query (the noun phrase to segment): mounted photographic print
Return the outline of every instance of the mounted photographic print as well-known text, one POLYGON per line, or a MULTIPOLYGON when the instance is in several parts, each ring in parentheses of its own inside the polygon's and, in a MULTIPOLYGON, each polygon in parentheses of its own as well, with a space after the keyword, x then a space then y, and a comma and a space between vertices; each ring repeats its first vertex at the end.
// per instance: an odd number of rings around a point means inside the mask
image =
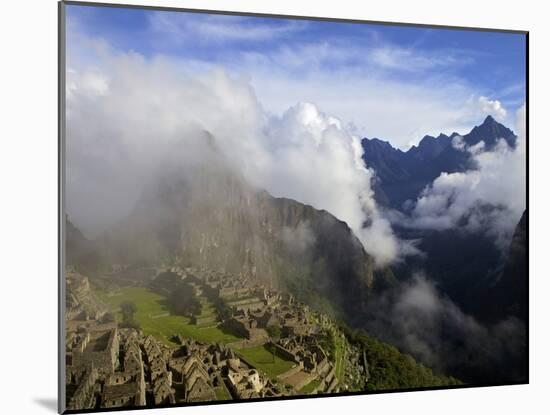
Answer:
POLYGON ((60 386, 60 412, 86 412, 448 388, 528 383, 527 53, 528 32, 316 18, 69 2, 60 2, 60 386))

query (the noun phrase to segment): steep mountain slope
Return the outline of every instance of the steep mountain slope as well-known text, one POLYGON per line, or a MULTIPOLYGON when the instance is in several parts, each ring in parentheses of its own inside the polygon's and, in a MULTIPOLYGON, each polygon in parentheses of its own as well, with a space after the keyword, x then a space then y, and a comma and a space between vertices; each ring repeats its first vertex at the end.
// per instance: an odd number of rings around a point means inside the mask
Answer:
POLYGON ((250 276, 265 281, 274 286, 286 286, 298 295, 329 309, 336 314, 351 315, 361 310, 374 283, 374 262, 346 223, 339 220, 329 213, 289 199, 273 197, 265 191, 253 188, 231 169, 219 153, 214 150, 206 158, 165 169, 146 189, 131 214, 114 229, 103 236, 100 243, 109 263, 121 263, 151 266, 175 261, 179 263, 250 276))
POLYGON ((480 298, 493 284, 502 269, 502 255, 499 249, 495 246, 493 238, 482 232, 473 233, 460 231, 456 229, 444 230, 419 230, 396 228, 397 233, 402 237, 419 240, 417 247, 426 255, 409 257, 402 263, 395 266, 394 271, 400 280, 406 280, 417 272, 425 273, 429 279, 437 284, 438 288, 465 312, 483 320, 487 318, 487 311, 490 305, 485 302, 480 302, 480 298))
MULTIPOLYGON (((379 202, 393 208, 401 209, 405 201, 415 199, 423 189, 443 172, 449 173, 466 171, 475 167, 468 153, 455 148, 453 144, 453 138, 457 137, 458 133, 454 133, 450 136, 441 134, 437 137, 425 136, 417 146, 413 146, 406 152, 394 148, 388 143, 375 138, 361 140, 364 151, 363 158, 367 166, 375 170, 377 177, 375 185, 379 202)), ((516 137, 512 131, 488 116, 481 125, 474 127, 471 132, 463 136, 464 143, 469 146, 475 145, 483 140, 487 148, 492 148, 499 138, 504 138, 510 147, 515 145, 516 137)))
POLYGON ((504 267, 495 282, 489 286, 487 290, 479 301, 485 305, 487 317, 496 320, 503 315, 511 315, 516 317, 523 321, 527 321, 527 277, 527 224, 528 220, 526 211, 525 210, 516 228, 505 259, 504 267))
POLYGON ((476 144, 483 140, 488 149, 494 147, 498 139, 503 138, 507 142, 509 146, 514 147, 516 142, 516 136, 510 129, 499 123, 492 117, 489 115, 481 125, 474 127, 470 133, 464 136, 465 143, 471 146, 476 144))
POLYGON ((94 242, 86 238, 82 233, 70 220, 66 215, 65 226, 65 261, 67 266, 71 267, 75 266, 84 273, 94 272, 102 261, 97 248, 94 242))

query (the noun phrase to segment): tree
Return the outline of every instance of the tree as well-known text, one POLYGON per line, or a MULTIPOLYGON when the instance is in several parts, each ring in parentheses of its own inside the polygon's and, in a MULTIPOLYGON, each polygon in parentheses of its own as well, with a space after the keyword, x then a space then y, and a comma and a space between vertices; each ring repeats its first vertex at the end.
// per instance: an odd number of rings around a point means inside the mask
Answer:
POLYGON ((273 364, 275 361, 275 353, 276 351, 275 344, 279 339, 281 335, 281 329, 279 325, 278 324, 274 324, 267 327, 266 330, 272 341, 272 344, 271 351, 273 359, 273 364))
POLYGON ((180 284, 172 293, 169 299, 169 302, 174 314, 183 315, 201 315, 202 307, 200 301, 196 297, 192 286, 188 284, 180 284))
POLYGON ((281 329, 279 325, 278 324, 274 324, 267 327, 266 330, 269 336, 275 341, 276 341, 280 338, 281 334, 281 329))
POLYGON ((138 326, 135 320, 135 314, 137 310, 135 303, 127 301, 121 304, 122 322, 124 326, 131 327, 137 327, 138 326))
POLYGON ((104 323, 109 323, 116 322, 116 316, 111 313, 107 313, 101 318, 101 322, 104 323))

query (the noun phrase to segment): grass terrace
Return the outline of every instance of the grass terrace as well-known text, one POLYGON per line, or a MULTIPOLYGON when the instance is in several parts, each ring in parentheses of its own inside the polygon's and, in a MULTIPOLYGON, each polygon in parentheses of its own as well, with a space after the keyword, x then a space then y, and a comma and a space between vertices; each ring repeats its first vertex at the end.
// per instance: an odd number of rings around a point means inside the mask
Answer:
POLYGON ((231 400, 233 399, 231 395, 225 386, 226 385, 222 385, 215 388, 216 399, 219 400, 224 401, 231 400))
POLYGON ((119 323, 122 319, 120 309, 120 305, 127 301, 132 302, 136 305, 137 311, 135 315, 135 320, 140 326, 145 335, 151 335, 168 345, 173 346, 176 344, 171 340, 173 335, 178 334, 185 338, 192 338, 198 341, 205 342, 214 342, 229 343, 240 339, 240 337, 214 326, 210 327, 202 327, 192 324, 189 318, 183 316, 171 315, 163 296, 153 292, 147 288, 135 287, 128 287, 111 294, 104 291, 99 291, 98 295, 102 301, 112 309, 116 314, 119 323))
POLYGON ((239 349, 235 350, 239 355, 243 356, 246 360, 252 364, 258 369, 262 371, 269 377, 273 379, 295 366, 294 362, 286 359, 278 354, 273 355, 272 351, 265 345, 255 347, 239 349))
POLYGON ((310 394, 317 388, 318 388, 321 382, 319 379, 314 379, 309 383, 299 390, 299 393, 302 394, 306 395, 310 394))
POLYGON ((339 381, 339 382, 343 382, 345 372, 344 368, 345 360, 345 346, 344 341, 340 335, 335 335, 335 374, 339 381))

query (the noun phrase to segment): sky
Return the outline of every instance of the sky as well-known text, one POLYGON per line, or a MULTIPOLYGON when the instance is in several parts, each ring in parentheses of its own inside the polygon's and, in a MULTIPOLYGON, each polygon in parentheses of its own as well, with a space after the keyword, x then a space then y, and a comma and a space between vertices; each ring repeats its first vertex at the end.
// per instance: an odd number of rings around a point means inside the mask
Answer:
POLYGON ((299 102, 311 102, 327 113, 338 118, 351 130, 363 137, 376 137, 389 141, 396 147, 406 149, 428 134, 436 136, 440 133, 465 133, 489 114, 513 128, 515 114, 525 100, 525 37, 521 34, 304 20, 223 15, 70 5, 68 9, 69 57, 79 55, 79 60, 94 60, 94 54, 81 47, 81 38, 100 40, 113 49, 136 53, 149 60, 162 56, 198 73, 214 68, 222 68, 236 77, 248 81, 266 112, 278 115, 299 102), (78 52, 71 53, 71 47, 79 45, 78 52))

